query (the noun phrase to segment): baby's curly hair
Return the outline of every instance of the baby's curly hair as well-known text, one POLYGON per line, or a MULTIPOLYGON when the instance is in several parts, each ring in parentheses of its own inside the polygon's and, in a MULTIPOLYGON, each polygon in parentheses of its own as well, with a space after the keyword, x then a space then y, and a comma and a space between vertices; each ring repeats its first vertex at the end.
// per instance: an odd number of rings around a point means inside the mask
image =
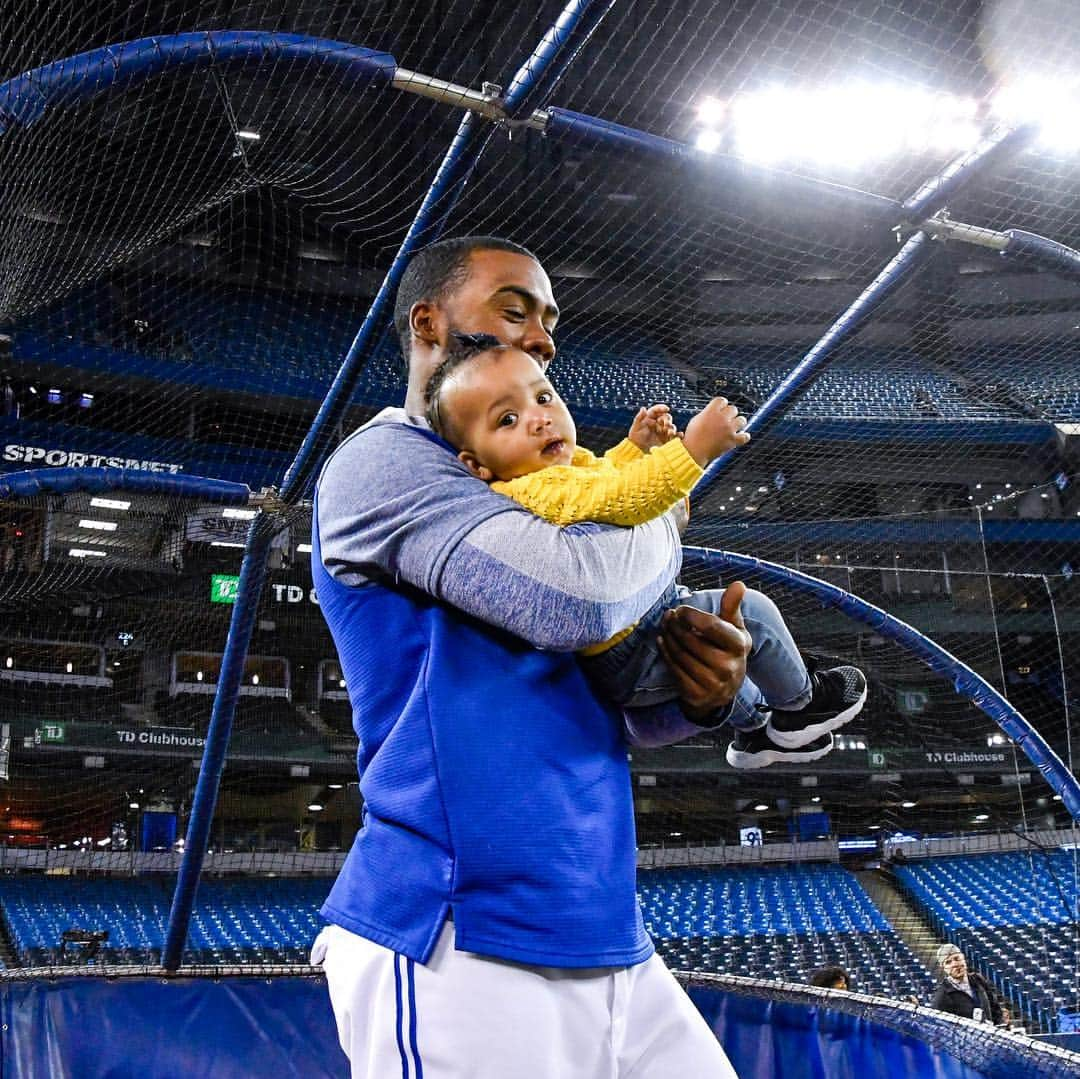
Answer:
POLYGON ((450 375, 465 363, 486 352, 507 347, 493 335, 484 333, 469 334, 451 330, 447 354, 435 369, 425 386, 423 397, 426 417, 433 431, 441 437, 450 440, 447 433, 448 425, 440 410, 441 391, 450 375))

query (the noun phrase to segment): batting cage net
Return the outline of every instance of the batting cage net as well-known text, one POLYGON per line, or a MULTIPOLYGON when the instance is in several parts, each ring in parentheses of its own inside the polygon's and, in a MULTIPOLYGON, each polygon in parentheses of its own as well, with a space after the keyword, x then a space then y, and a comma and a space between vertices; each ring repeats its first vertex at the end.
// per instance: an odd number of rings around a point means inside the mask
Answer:
POLYGON ((935 988, 937 947, 958 943, 1029 1032, 1069 1027, 1080 1007, 1073 739, 1080 681, 1080 497, 1077 493, 1080 137, 1074 125, 1080 21, 1071 3, 738 2, 619 0, 543 68, 531 50, 558 18, 561 5, 153 2, 0 8, 0 500, 1 902, 9 965, 158 964, 213 711, 232 718, 220 795, 202 834, 208 851, 183 961, 219 964, 303 962, 321 901, 361 819, 349 694, 311 582, 310 495, 319 464, 347 432, 404 395, 404 370, 386 308, 407 250, 444 235, 499 234, 531 249, 549 271, 562 313, 551 375, 590 449, 613 447, 641 405, 668 403, 680 427, 713 396, 725 396, 751 418, 752 443, 715 463, 693 495, 683 583, 696 590, 741 580, 770 597, 817 668, 854 664, 868 678, 867 704, 814 762, 732 768, 729 728, 632 756, 645 921, 673 967, 804 981, 815 966, 848 967, 856 989, 927 1003, 935 988), (258 572, 240 583, 245 544, 258 572))

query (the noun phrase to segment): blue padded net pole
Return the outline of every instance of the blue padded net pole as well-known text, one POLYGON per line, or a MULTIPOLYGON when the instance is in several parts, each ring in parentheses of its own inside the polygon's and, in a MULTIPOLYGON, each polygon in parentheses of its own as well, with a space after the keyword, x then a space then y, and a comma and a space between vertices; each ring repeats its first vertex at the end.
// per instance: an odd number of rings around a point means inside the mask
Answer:
POLYGON ((1080 252, 1073 248, 1039 235, 1020 230, 1011 229, 1004 232, 1005 245, 1000 251, 1001 256, 1007 259, 1037 266, 1064 277, 1080 281, 1080 252))
POLYGON ((717 572, 725 571, 758 576, 819 599, 824 607, 833 608, 868 627, 881 636, 896 642, 923 661, 929 668, 951 680, 957 693, 973 703, 999 726, 1021 749, 1058 795, 1074 819, 1080 822, 1080 782, 1026 719, 995 689, 978 674, 914 627, 836 586, 790 568, 749 556, 700 548, 685 548, 687 564, 717 572))
MULTIPOLYGON (((265 515, 260 513, 249 530, 233 612, 190 817, 184 853, 171 908, 161 962, 165 970, 179 969, 224 766, 241 679, 265 576, 267 556, 273 532, 265 515)), ((424 243, 435 241, 488 139, 481 117, 470 111, 464 117, 330 389, 282 483, 281 498, 288 504, 298 499, 325 457, 334 428, 344 413, 372 346, 377 338, 409 258, 424 243)), ((573 46, 574 36, 568 34, 554 50, 546 38, 525 64, 515 77, 510 105, 526 97, 566 46, 573 46)), ((587 4, 572 0, 568 7, 584 9, 587 4)))
POLYGON ((116 89, 132 89, 151 78, 183 69, 196 70, 217 65, 239 65, 267 60, 313 60, 342 69, 352 83, 391 83, 398 64, 391 55, 347 43, 293 34, 236 30, 186 33, 147 38, 109 45, 33 69, 0 84, 0 135, 13 126, 30 127, 50 109, 88 102, 116 89))
MULTIPOLYGON (((270 535, 263 532, 261 513, 249 530, 230 626, 190 816, 184 853, 171 908, 161 964, 167 970, 176 970, 180 965, 226 757, 244 663, 264 582, 270 535)), ((472 157, 481 147, 482 119, 469 112, 462 120, 458 130, 400 248, 299 451, 286 474, 281 493, 286 503, 298 499, 324 455, 337 423, 344 412, 363 367, 371 343, 375 340, 410 255, 427 238, 434 238, 430 225, 439 215, 445 194, 467 174, 472 157)))
POLYGON ((888 197, 778 169, 751 164, 731 155, 706 153, 690 145, 607 120, 560 108, 548 108, 543 111, 541 127, 546 136, 574 145, 607 153, 620 154, 638 160, 651 160, 667 168, 676 165, 695 170, 719 192, 781 201, 790 206, 808 208, 822 214, 841 214, 874 227, 892 228, 902 217, 902 203, 888 197))
MULTIPOLYGON (((831 326, 748 421, 747 430, 756 435, 778 418, 784 408, 819 375, 824 365, 837 349, 854 335, 878 309, 934 252, 933 242, 926 233, 917 232, 907 240, 901 249, 874 280, 831 326)), ((740 451, 732 450, 713 461, 696 488, 698 499, 714 486, 723 471, 740 451)))
MULTIPOLYGON (((927 230, 916 232, 856 300, 832 325, 750 419, 747 430, 754 434, 771 424, 789 404, 815 380, 837 348, 851 338, 880 307, 885 300, 922 265, 932 252, 931 221, 925 220, 945 207, 947 200, 1001 162, 1023 150, 1037 134, 1037 125, 1030 124, 995 132, 952 161, 938 174, 923 184, 902 206, 902 222, 926 222, 927 230)), ((709 490, 739 451, 729 451, 711 464, 698 486, 699 497, 709 490)), ((1043 256, 1048 260, 1053 256, 1047 251, 1043 256)))
POLYGON ((247 505, 251 496, 250 490, 245 484, 188 474, 153 473, 132 469, 101 467, 42 468, 9 473, 0 480, 0 500, 13 500, 29 498, 40 495, 82 492, 95 494, 113 491, 129 491, 195 499, 225 505, 247 505))
POLYGON ((617 0, 570 0, 535 50, 530 61, 519 69, 502 99, 502 104, 508 116, 514 120, 523 120, 530 116, 535 108, 548 98, 571 65, 615 4, 617 0))
POLYGON ((969 151, 958 156, 940 173, 922 185, 903 205, 905 221, 916 224, 940 211, 950 199, 970 183, 983 175, 1000 162, 1015 155, 1029 145, 1038 132, 1038 125, 1028 124, 1013 128, 996 131, 981 141, 969 151))

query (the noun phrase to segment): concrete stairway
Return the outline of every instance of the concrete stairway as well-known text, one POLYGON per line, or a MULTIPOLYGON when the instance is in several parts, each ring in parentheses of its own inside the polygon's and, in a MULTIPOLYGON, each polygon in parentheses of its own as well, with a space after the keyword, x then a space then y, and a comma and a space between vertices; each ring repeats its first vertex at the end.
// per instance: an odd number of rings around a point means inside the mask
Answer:
POLYGON ((880 869, 859 871, 854 874, 871 899, 900 937, 931 973, 937 974, 936 949, 943 942, 924 915, 911 901, 898 885, 890 872, 880 869))

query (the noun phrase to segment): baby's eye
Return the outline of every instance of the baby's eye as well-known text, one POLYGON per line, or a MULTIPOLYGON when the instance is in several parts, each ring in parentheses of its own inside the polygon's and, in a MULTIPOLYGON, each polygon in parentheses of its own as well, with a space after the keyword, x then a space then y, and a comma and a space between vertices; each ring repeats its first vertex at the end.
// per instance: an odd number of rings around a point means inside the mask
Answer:
POLYGON ((551 403, 554 395, 552 391, 540 391, 537 396, 537 402, 543 405, 551 403))
POLYGON ((518 416, 514 413, 510 412, 503 415, 499 418, 497 426, 502 427, 512 427, 516 422, 518 416))

